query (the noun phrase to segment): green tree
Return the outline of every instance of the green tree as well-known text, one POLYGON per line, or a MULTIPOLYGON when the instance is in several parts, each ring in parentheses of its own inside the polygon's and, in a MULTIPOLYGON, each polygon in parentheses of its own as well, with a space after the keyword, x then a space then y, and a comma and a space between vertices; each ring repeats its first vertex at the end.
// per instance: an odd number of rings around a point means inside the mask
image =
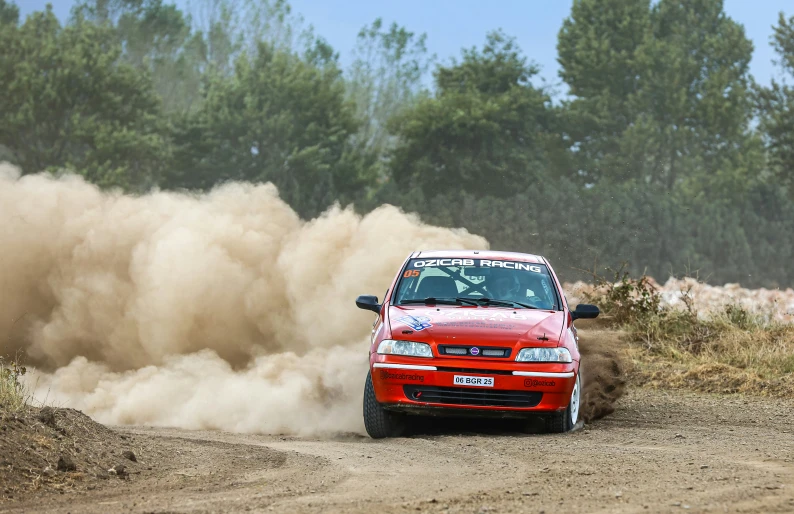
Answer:
POLYGON ((130 64, 149 73, 155 90, 162 100, 164 109, 168 113, 183 112, 195 107, 200 94, 202 77, 208 67, 209 49, 203 34, 192 30, 190 18, 173 4, 164 4, 162 0, 84 0, 73 8, 72 20, 86 20, 96 24, 110 27, 122 49, 121 58, 130 64))
POLYGON ((574 165, 569 173, 582 182, 594 182, 604 177, 619 176, 638 167, 637 156, 626 153, 621 141, 624 133, 636 120, 637 114, 631 101, 636 96, 643 71, 636 55, 637 50, 650 35, 651 25, 649 0, 580 0, 573 3, 570 16, 564 20, 559 32, 557 45, 560 76, 569 87, 573 100, 563 102, 563 114, 566 120, 564 135, 571 146, 576 146, 574 165))
MULTIPOLYGON (((763 133, 770 158, 770 168, 779 182, 787 187, 790 192, 794 192, 794 141, 794 88, 786 83, 773 79, 769 87, 758 87, 756 95, 759 118, 759 127, 763 133)), ((788 18, 781 12, 771 40, 773 47, 778 56, 777 64, 787 78, 794 77, 794 16, 788 18)))
POLYGON ((655 36, 638 50, 638 59, 645 69, 636 101, 641 121, 626 134, 632 146, 648 145, 645 170, 652 183, 663 185, 669 192, 678 181, 692 177, 711 188, 722 179, 732 182, 731 177, 713 176, 737 168, 738 158, 750 146, 749 123, 753 112, 748 93, 749 79, 749 65, 753 48, 741 25, 726 16, 721 0, 662 0, 651 10, 655 36))
POLYGON ((190 20, 174 5, 166 5, 160 0, 148 0, 135 9, 124 12, 117 21, 116 30, 121 40, 126 60, 137 67, 147 69, 151 75, 155 90, 162 100, 165 110, 183 112, 195 107, 199 98, 203 72, 207 68, 208 58, 208 50, 206 42, 202 35, 191 30, 190 20))
POLYGON ((13 160, 26 173, 67 167, 85 175, 88 179, 105 186, 146 187, 156 182, 157 173, 167 156, 167 146, 164 141, 158 101, 147 75, 120 61, 121 50, 111 29, 80 20, 63 28, 50 8, 45 11, 32 13, 22 25, 3 23, 0 27, 0 114, 0 144, 10 150, 13 160))
MULTIPOLYGON (((6 0, 0 0, 0 32, 2 31, 4 25, 11 25, 15 26, 18 24, 19 16, 19 8, 13 3, 6 2, 6 0)), ((0 162, 9 161, 13 161, 13 156, 11 151, 9 148, 5 147, 2 141, 0 141, 0 162)))
POLYGON ((571 142, 581 157, 573 174, 594 181, 603 178, 622 181, 629 179, 647 181, 671 192, 676 184, 695 181, 698 187, 719 188, 721 183, 737 183, 732 173, 758 174, 764 161, 749 162, 741 159, 755 144, 748 129, 752 111, 748 95, 749 79, 748 68, 753 48, 741 26, 724 14, 722 0, 660 0, 651 7, 647 0, 581 0, 574 3, 571 17, 565 21, 558 45, 563 79, 568 83, 575 98, 568 105, 566 114, 571 142))
POLYGON ((394 116, 414 104, 423 92, 422 79, 428 70, 433 58, 427 55, 425 33, 419 36, 394 23, 384 30, 382 19, 378 18, 372 24, 361 29, 354 52, 354 61, 347 75, 347 89, 349 97, 355 102, 358 119, 362 122, 355 139, 362 151, 375 154, 383 163, 386 153, 394 147, 396 139, 388 130, 388 123, 394 116))
POLYGON ((250 59, 244 53, 238 58, 233 77, 211 77, 200 109, 181 123, 175 137, 177 166, 166 182, 167 187, 209 188, 221 180, 271 181, 278 187, 282 197, 304 216, 315 216, 336 199, 344 201, 365 185, 360 165, 348 142, 357 129, 353 106, 345 100, 344 86, 338 69, 331 65, 319 67, 294 55, 261 42, 256 55, 250 59))
POLYGON ((447 191, 478 191, 482 194, 506 196, 526 187, 541 176, 544 165, 545 138, 553 120, 548 94, 530 84, 530 79, 538 70, 523 57, 514 40, 499 32, 489 34, 482 51, 475 48, 463 52, 463 59, 447 67, 439 67, 435 73, 436 91, 434 97, 419 101, 416 106, 395 118, 394 131, 400 141, 393 153, 389 169, 399 190, 428 197, 447 191))
POLYGON ((12 2, 10 3, 5 0, 0 0, 0 25, 16 25, 19 20, 19 9, 17 5, 12 2))
POLYGON ((243 53, 252 56, 257 54, 259 44, 264 42, 276 50, 299 54, 307 61, 319 66, 329 63, 337 64, 338 56, 324 39, 316 34, 312 26, 307 24, 302 15, 295 13, 287 0, 194 0, 189 3, 188 7, 195 31, 204 35, 208 51, 207 58, 214 68, 225 74, 232 73, 237 58, 243 53))

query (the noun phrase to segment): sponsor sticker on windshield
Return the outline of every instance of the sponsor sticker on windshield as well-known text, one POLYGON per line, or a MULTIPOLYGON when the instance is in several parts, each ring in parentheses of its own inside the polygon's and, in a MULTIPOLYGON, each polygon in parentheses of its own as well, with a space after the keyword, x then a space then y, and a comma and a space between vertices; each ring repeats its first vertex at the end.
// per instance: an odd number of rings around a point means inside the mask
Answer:
POLYGON ((411 264, 414 268, 437 267, 471 266, 485 268, 497 268, 512 269, 522 271, 528 271, 536 273, 543 273, 542 268, 539 266, 523 262, 481 259, 427 259, 425 260, 414 260, 411 264))

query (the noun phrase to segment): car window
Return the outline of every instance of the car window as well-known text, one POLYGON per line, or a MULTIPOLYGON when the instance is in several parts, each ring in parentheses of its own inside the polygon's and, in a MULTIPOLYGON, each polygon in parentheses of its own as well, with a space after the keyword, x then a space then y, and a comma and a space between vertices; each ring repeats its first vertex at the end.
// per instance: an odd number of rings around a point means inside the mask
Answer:
POLYGON ((419 300, 430 297, 435 298, 453 298, 460 297, 474 300, 485 297, 492 299, 516 302, 543 309, 558 309, 558 298, 548 269, 545 265, 524 262, 480 259, 412 259, 405 268, 396 289, 395 305, 410 300, 419 300))

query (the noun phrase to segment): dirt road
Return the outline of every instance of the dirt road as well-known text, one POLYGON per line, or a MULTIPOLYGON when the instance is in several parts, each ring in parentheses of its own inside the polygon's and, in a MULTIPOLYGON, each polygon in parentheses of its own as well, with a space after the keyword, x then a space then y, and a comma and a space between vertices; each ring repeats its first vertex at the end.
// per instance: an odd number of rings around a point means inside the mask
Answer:
POLYGON ((129 480, 109 479, 94 490, 48 494, 22 503, 0 505, 0 511, 97 512, 411 512, 667 512, 685 510, 692 512, 794 512, 794 403, 750 398, 705 396, 675 392, 632 390, 620 402, 614 414, 570 435, 517 435, 508 424, 495 429, 477 424, 453 422, 431 428, 412 438, 376 441, 358 436, 316 439, 143 428, 120 428, 136 447, 141 472, 131 474, 129 480))

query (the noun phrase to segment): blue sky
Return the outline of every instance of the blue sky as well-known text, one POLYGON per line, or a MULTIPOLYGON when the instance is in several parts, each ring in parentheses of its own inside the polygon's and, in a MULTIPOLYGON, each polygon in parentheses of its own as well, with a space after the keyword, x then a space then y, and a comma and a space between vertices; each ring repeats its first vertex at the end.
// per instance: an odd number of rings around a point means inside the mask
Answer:
MULTIPOLYGON (((417 33, 426 33, 429 50, 443 62, 460 55, 461 48, 482 44, 488 31, 499 28, 516 38, 526 55, 541 67, 540 78, 548 84, 560 84, 556 54, 556 36, 563 20, 569 13, 572 0, 380 0, 291 0, 292 7, 340 52, 343 64, 348 64, 358 30, 380 16, 387 23, 394 21, 417 33)), ((771 61, 775 57, 768 41, 779 12, 784 11, 789 16, 794 15, 794 3, 790 0, 725 0, 725 9, 728 15, 743 25, 755 48, 750 70, 759 82, 766 84, 778 73, 771 61)), ((24 14, 44 8, 48 0, 17 0, 24 14)), ((74 1, 69 0, 55 0, 51 2, 58 16, 65 20, 74 1)), ((177 0, 183 7, 187 0, 177 0)))

